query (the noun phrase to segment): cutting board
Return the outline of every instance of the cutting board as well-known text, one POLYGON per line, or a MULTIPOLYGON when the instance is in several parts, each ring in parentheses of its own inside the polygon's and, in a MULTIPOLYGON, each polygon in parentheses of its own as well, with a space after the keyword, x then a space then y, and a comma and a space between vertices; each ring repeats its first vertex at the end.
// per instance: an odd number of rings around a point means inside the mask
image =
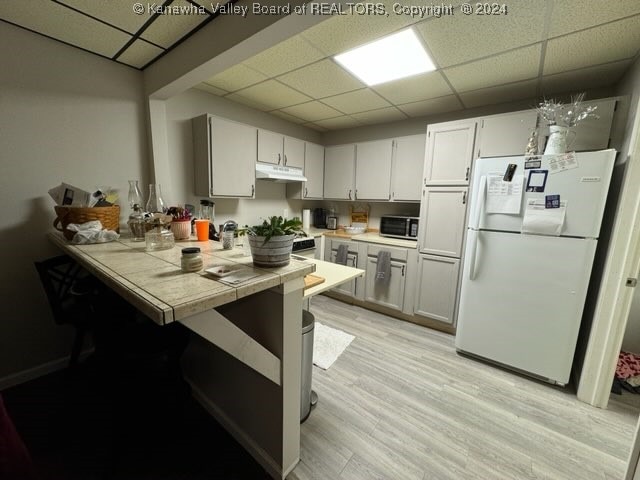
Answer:
POLYGON ((325 282, 325 278, 323 277, 318 276, 310 274, 309 274, 304 277, 305 288, 304 286, 305 290, 325 282))

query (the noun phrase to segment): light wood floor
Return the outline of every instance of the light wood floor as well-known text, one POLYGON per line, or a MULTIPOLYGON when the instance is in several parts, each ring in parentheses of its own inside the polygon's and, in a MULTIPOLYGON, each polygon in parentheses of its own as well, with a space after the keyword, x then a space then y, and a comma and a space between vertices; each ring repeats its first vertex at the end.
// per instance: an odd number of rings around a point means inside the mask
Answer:
POLYGON ((577 401, 573 391, 550 386, 456 354, 451 336, 320 296, 313 299, 311 310, 319 322, 352 333, 356 338, 335 363, 326 371, 314 367, 313 387, 319 396, 319 403, 301 429, 301 461, 289 476, 290 480, 325 479, 463 480, 468 479, 497 480, 509 479, 622 480, 638 410, 613 400, 605 411, 577 401))

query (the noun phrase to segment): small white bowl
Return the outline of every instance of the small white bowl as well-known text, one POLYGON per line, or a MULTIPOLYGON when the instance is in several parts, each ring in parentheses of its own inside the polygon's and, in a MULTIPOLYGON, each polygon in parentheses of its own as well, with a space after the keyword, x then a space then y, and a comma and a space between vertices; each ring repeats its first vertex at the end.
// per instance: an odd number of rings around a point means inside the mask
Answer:
POLYGON ((366 229, 366 227, 356 227, 350 226, 352 227, 344 227, 345 232, 352 235, 361 234, 365 233, 366 229))

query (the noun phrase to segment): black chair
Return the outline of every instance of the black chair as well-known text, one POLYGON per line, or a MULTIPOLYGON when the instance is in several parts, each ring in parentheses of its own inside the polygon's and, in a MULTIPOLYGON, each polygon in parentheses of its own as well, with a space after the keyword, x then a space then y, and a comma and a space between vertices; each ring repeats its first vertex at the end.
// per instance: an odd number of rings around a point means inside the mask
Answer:
POLYGON ((91 300, 90 275, 68 255, 62 255, 38 262, 34 262, 47 297, 55 322, 61 325, 67 324, 75 327, 76 333, 71 352, 69 363, 70 367, 76 367, 82 349, 86 332, 91 329, 93 310, 91 300))

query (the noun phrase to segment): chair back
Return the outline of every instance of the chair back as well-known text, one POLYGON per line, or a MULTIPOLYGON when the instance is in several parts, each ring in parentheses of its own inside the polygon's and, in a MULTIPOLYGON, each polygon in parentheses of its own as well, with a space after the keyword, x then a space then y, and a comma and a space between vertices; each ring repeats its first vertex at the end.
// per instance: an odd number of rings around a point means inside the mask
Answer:
POLYGON ((47 297, 54 319, 57 324, 74 324, 78 319, 73 310, 78 296, 73 292, 73 287, 79 276, 83 271, 82 267, 67 255, 62 255, 38 262, 34 262, 47 297))

